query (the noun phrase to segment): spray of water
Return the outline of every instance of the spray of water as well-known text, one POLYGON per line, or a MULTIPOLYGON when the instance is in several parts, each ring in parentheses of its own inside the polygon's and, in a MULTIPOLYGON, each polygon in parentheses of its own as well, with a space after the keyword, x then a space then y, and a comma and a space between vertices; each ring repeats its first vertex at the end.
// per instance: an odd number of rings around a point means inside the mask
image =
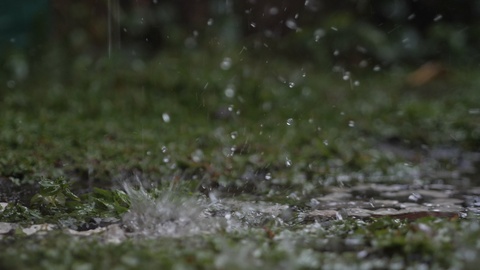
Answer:
POLYGON ((132 230, 135 235, 150 237, 157 237, 161 236, 176 237, 207 233, 212 233, 222 228, 224 224, 221 219, 216 218, 209 216, 206 198, 201 198, 187 197, 172 190, 161 191, 159 195, 154 198, 143 188, 134 188, 129 184, 124 184, 124 188, 131 200, 131 205, 130 209, 122 218, 125 225, 132 230))

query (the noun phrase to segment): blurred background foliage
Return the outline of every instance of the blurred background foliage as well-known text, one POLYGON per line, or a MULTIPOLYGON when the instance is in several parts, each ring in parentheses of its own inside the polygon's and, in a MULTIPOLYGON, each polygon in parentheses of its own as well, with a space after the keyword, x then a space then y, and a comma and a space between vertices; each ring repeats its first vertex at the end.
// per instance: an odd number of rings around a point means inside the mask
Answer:
POLYGON ((208 55, 249 53, 252 57, 277 58, 299 61, 330 69, 334 66, 349 70, 360 69, 372 70, 376 67, 388 68, 394 66, 418 66, 432 60, 451 65, 478 65, 480 58, 480 2, 475 0, 442 1, 434 0, 351 0, 331 1, 313 0, 299 1, 277 0, 247 0, 243 1, 223 0, 74 0, 70 1, 50 0, 26 0, 21 2, 3 1, 0 5, 0 42, 2 70, 17 80, 22 80, 35 69, 48 70, 50 74, 68 80, 72 78, 72 70, 88 70, 95 66, 102 57, 114 55, 123 55, 137 60, 130 62, 133 69, 141 69, 144 60, 166 52, 172 56, 200 50, 208 55))

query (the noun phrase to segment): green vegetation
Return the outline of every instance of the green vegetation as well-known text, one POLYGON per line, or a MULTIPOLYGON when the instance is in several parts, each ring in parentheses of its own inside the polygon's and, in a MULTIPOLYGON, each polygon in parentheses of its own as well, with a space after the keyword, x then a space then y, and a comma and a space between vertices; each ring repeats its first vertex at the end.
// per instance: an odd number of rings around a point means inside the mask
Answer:
MULTIPOLYGON (((365 218, 342 217, 310 220, 301 216, 315 208, 311 201, 340 190, 366 184, 407 185, 451 185, 449 199, 463 200, 465 195, 479 195, 471 190, 478 175, 478 149, 480 145, 479 82, 476 70, 450 70, 447 77, 415 88, 404 82, 410 70, 347 73, 343 71, 334 72, 278 58, 256 59, 240 49, 223 54, 195 50, 181 54, 163 53, 147 62, 116 57, 94 61, 80 58, 73 62, 66 80, 61 71, 50 69, 35 78, 0 88, 0 201, 9 203, 0 214, 0 221, 29 225, 49 222, 60 229, 44 234, 25 235, 18 231, 3 234, 0 243, 0 269, 94 269, 98 268, 247 269, 331 269, 359 265, 383 268, 429 267, 441 268, 474 266, 479 251, 475 240, 480 233, 474 208, 469 209, 466 219, 429 217, 411 220, 391 217, 365 218), (210 211, 212 218, 189 214, 178 219, 220 224, 217 230, 182 236, 156 235, 152 238, 138 233, 140 220, 130 229, 125 215, 131 207, 143 208, 124 191, 124 182, 134 187, 130 191, 144 192, 146 210, 179 206, 166 194, 172 193, 181 205, 197 199, 200 211, 210 211), (88 236, 72 236, 65 229, 87 230, 93 217, 105 221, 108 225, 120 223, 127 238, 111 244, 105 232, 88 236), (277 205, 289 208, 273 215, 265 209, 277 205), (234 229, 222 224, 231 220, 240 224, 234 229), (251 210, 247 203, 256 204, 262 209, 251 210)), ((380 191, 372 190, 351 198, 358 202, 382 198, 380 191)), ((169 219, 157 217, 158 226, 176 221, 174 212, 169 219)))

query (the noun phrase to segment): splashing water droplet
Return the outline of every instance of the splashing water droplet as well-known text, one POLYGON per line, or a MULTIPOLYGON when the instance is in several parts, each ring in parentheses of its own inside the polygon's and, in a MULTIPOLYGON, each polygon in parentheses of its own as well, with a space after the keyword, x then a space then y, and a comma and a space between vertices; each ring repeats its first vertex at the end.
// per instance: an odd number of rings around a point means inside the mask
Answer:
POLYGON ((351 120, 350 120, 348 124, 348 126, 352 128, 355 127, 355 122, 351 120))
POLYGON ((292 166, 292 162, 287 156, 285 159, 285 163, 286 167, 291 167, 292 166))
POLYGON ((267 173, 264 178, 266 179, 264 180, 271 180, 272 178, 272 177, 271 173, 267 173))
POLYGON ((293 118, 291 118, 287 119, 287 122, 286 122, 288 126, 289 126, 293 125, 294 121, 293 118))
POLYGON ((165 113, 163 113, 162 116, 162 118, 165 123, 169 123, 171 119, 170 118, 169 114, 165 113))
POLYGON ((293 88, 295 85, 295 83, 293 82, 291 82, 288 84, 289 88, 293 88))

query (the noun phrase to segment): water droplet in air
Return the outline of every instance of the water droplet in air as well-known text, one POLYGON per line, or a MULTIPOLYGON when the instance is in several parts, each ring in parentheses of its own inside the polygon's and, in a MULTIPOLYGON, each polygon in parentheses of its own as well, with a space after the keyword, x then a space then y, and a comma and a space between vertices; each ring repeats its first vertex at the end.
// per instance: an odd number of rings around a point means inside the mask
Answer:
POLYGON ((250 22, 250 26, 254 28, 256 27, 256 23, 252 22, 251 24, 250 22))
POLYGON ((292 166, 292 162, 287 156, 285 160, 285 164, 287 167, 291 167, 292 166))
POLYGON ((289 88, 293 88, 295 85, 295 83, 293 82, 291 82, 288 84, 289 88))
POLYGON ((234 85, 228 85, 224 92, 225 96, 229 98, 233 98, 235 94, 235 90, 233 86, 234 85))
POLYGON ((232 65, 232 61, 231 58, 227 57, 225 57, 222 62, 221 61, 220 67, 222 70, 226 70, 230 69, 231 65, 232 65))
POLYGON ((406 18, 409 20, 411 20, 415 18, 417 16, 413 13, 411 14, 406 18))
POLYGON ((335 50, 333 53, 334 56, 338 56, 339 54, 339 50, 335 50))
POLYGON ((169 123, 170 121, 170 117, 167 113, 163 113, 162 116, 162 118, 165 123, 169 123))
POLYGON ((162 153, 166 153, 168 149, 167 148, 166 146, 162 146, 161 149, 162 153))
POLYGON ((372 70, 377 72, 381 70, 381 67, 378 65, 376 65, 372 68, 374 69, 372 70))
POLYGON ((433 20, 434 21, 436 22, 441 20, 443 17, 441 14, 438 14, 438 16, 437 14, 433 20))
POLYGON ((359 86, 360 84, 361 83, 357 80, 355 81, 354 81, 353 85, 355 86, 359 86))
POLYGON ((350 78, 350 71, 349 73, 348 71, 344 73, 342 79, 345 80, 349 80, 350 78))
POLYGON ((315 42, 317 42, 322 38, 325 36, 325 30, 324 30, 320 28, 320 29, 315 30, 314 34, 315 42))
POLYGON ((355 122, 351 120, 350 120, 348 124, 348 126, 353 128, 354 126, 355 128, 355 122))
POLYGON ((294 121, 293 118, 291 118, 287 119, 287 122, 286 122, 288 126, 289 126, 293 125, 294 121))
POLYGON ((239 132, 235 131, 230 133, 230 137, 233 139, 236 139, 238 135, 238 133, 239 132))
POLYGON ((288 19, 285 23, 285 25, 289 28, 294 30, 298 29, 298 27, 295 21, 291 19, 288 19))
POLYGON ((272 177, 271 173, 267 173, 265 176, 265 180, 271 180, 272 178, 272 177))
POLYGON ((279 11, 278 7, 273 7, 269 9, 269 14, 272 15, 276 15, 280 12, 279 11))
POLYGON ((212 19, 214 18, 210 18, 209 20, 208 18, 207 25, 209 26, 213 25, 214 20, 212 19))

